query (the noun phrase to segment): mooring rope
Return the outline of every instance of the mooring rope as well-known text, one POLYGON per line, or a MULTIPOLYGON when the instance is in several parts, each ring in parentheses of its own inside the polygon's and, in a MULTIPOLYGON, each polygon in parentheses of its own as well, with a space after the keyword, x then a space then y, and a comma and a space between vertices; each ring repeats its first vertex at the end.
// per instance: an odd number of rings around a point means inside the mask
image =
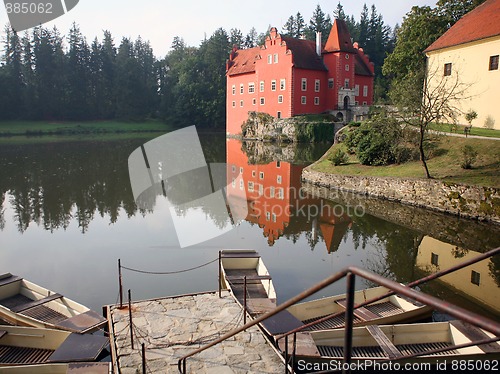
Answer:
POLYGON ((138 273, 154 275, 169 275, 182 273, 191 271, 196 270, 205 266, 207 266, 219 260, 217 258, 213 260, 204 264, 191 268, 177 271, 163 272, 157 272, 140 270, 123 266, 121 266, 121 268, 127 270, 138 273))

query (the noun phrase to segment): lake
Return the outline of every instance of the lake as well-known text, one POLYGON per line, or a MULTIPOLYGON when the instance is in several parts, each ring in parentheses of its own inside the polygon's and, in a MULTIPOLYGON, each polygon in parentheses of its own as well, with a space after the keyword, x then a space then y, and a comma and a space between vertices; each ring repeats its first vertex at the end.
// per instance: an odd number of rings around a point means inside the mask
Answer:
MULTIPOLYGON (((402 282, 408 282, 454 265, 500 245, 499 227, 360 196, 303 185, 300 180, 301 170, 322 155, 330 145, 280 146, 226 139, 224 134, 200 133, 201 144, 207 163, 227 163, 223 178, 227 185, 225 200, 235 202, 230 219, 241 217, 239 224, 228 227, 220 211, 206 207, 186 206, 183 199, 172 192, 185 190, 200 194, 199 183, 189 183, 181 178, 167 194, 160 189, 149 195, 149 201, 135 200, 129 176, 128 157, 152 138, 127 139, 114 141, 94 139, 67 141, 53 141, 49 138, 26 142, 10 142, 3 139, 0 147, 0 273, 12 272, 69 297, 100 312, 102 305, 115 303, 118 299, 118 258, 125 267, 151 272, 174 273, 161 275, 123 271, 124 288, 131 289, 133 299, 137 300, 217 289, 217 263, 213 262, 221 249, 255 249, 261 254, 273 278, 279 301, 284 301, 349 265, 355 265, 402 282), (207 241, 181 247, 181 241, 191 239, 203 232, 210 224, 228 231, 207 241), (181 218, 184 225, 183 238, 175 228, 181 218), (192 271, 183 270, 209 264, 192 271)), ((424 291, 487 315, 500 315, 500 255, 421 287, 424 291)), ((321 292, 321 296, 345 292, 345 283, 340 282, 321 292)), ((357 279, 358 290, 372 285, 357 279)))

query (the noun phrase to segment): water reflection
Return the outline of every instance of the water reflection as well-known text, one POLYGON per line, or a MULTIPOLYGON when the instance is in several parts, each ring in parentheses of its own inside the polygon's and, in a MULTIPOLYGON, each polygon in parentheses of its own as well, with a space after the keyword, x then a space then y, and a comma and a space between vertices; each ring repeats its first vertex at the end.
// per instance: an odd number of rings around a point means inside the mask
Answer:
POLYGON ((227 175, 228 199, 240 200, 248 212, 246 219, 249 223, 258 225, 269 246, 273 246, 278 239, 283 236, 292 240, 302 233, 306 233, 311 249, 315 247, 321 235, 329 253, 337 250, 352 221, 343 206, 330 204, 322 199, 312 197, 301 189, 301 174, 305 164, 294 164, 283 160, 297 160, 296 148, 286 147, 286 152, 276 152, 277 145, 258 142, 242 142, 231 138, 227 142, 227 158, 228 170, 227 175))

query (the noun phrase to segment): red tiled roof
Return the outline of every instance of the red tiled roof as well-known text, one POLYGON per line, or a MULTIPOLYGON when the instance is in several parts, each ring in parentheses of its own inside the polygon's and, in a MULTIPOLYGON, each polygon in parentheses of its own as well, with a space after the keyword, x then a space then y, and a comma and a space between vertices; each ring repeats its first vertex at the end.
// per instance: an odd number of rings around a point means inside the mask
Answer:
POLYGON ((328 39, 325 48, 325 52, 339 52, 339 51, 352 53, 356 53, 356 50, 354 49, 350 34, 347 25, 344 20, 335 19, 328 39))
POLYGON ((258 47, 247 49, 240 49, 235 52, 235 56, 233 60, 232 59, 232 64, 228 70, 228 75, 235 75, 255 72, 255 62, 259 57, 261 49, 258 47))
POLYGON ((355 74, 357 75, 368 76, 372 76, 375 75, 371 72, 370 67, 367 66, 365 61, 363 59, 359 54, 355 54, 355 74))
POLYGON ((462 44, 495 36, 500 35, 500 0, 488 0, 465 15, 458 21, 447 31, 423 52, 428 52, 462 44))
POLYGON ((321 70, 325 71, 327 70, 323 62, 322 58, 317 55, 316 50, 316 44, 314 41, 285 37, 282 36, 282 40, 286 43, 287 48, 291 50, 293 55, 293 62, 295 67, 297 68, 313 70, 321 70))

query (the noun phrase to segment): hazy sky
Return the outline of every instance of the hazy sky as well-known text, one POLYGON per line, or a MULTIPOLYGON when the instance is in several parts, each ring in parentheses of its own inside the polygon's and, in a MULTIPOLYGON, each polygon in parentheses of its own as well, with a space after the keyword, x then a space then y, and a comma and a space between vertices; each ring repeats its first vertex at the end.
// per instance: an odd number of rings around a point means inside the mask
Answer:
MULTIPOLYGON (((56 26, 63 34, 67 34, 73 22, 77 23, 89 43, 97 36, 101 41, 103 29, 111 31, 117 46, 123 36, 135 39, 140 35, 144 39, 150 41, 157 57, 163 57, 168 51, 175 36, 181 36, 189 46, 198 46, 206 34, 208 38, 217 28, 222 27, 229 32, 230 28, 239 28, 245 36, 252 26, 260 33, 266 31, 269 25, 278 27, 280 30, 290 15, 301 12, 307 24, 318 2, 323 11, 331 15, 339 0, 324 1, 284 0, 256 0, 243 2, 224 0, 217 1, 205 0, 186 0, 182 1, 154 0, 133 1, 129 0, 80 0, 77 6, 65 15, 44 25, 48 27, 56 26)), ((385 23, 392 27, 397 23, 401 23, 403 16, 415 5, 435 5, 436 0, 373 0, 366 3, 369 8, 374 3, 379 13, 383 15, 385 23)), ((365 0, 343 0, 342 4, 347 15, 353 15, 358 20, 365 0)), ((8 21, 6 10, 0 5, 0 24, 2 28, 8 21)))

